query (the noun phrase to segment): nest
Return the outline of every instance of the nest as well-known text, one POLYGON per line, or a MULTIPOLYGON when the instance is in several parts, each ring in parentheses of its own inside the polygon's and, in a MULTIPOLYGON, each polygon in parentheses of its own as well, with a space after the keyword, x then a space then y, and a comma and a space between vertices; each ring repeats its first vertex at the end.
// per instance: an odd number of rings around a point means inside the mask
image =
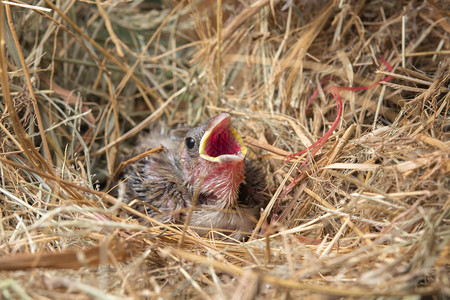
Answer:
POLYGON ((429 295, 449 297, 449 207, 450 142, 449 138, 450 62, 450 7, 443 1, 412 2, 408 1, 215 1, 58 2, 58 6, 47 0, 36 6, 0 3, 0 60, 1 87, 0 118, 0 292, 3 298, 30 299, 69 298, 203 298, 238 299, 302 297, 393 297, 429 295), (223 111, 229 112, 250 150, 249 157, 262 162, 268 174, 267 191, 272 196, 249 240, 235 243, 212 236, 200 236, 188 228, 152 221, 152 227, 138 221, 147 217, 108 193, 114 185, 112 178, 122 157, 132 152, 137 135, 155 125, 169 129, 182 122, 193 125, 223 111))

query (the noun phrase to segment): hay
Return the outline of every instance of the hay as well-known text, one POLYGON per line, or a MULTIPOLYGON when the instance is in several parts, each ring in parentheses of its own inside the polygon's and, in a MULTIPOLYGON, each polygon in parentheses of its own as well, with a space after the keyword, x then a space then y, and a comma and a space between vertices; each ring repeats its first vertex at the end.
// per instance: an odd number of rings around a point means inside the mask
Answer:
POLYGON ((0 2, 0 65, 1 74, 0 131, 0 293, 3 298, 37 299, 58 298, 201 298, 240 299, 333 296, 358 297, 432 295, 437 298, 449 297, 449 208, 450 143, 449 138, 450 62, 450 7, 443 1, 412 2, 390 1, 254 1, 230 1, 138 2, 63 1, 57 5, 47 0, 23 7, 0 2), (107 193, 113 186, 112 178, 122 158, 131 152, 137 135, 152 126, 174 127, 178 123, 195 124, 223 110, 232 114, 235 125, 251 149, 250 158, 262 161, 269 175, 267 191, 272 197, 248 242, 230 242, 196 235, 192 230, 155 221, 107 193), (339 96, 342 101, 342 116, 338 118, 339 96), (155 224, 151 227, 138 222, 143 219, 155 224))

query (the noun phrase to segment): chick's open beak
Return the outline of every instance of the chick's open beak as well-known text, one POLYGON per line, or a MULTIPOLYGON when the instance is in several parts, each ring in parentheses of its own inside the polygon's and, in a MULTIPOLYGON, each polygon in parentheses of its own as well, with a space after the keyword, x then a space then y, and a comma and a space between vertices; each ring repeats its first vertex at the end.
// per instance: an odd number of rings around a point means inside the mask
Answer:
POLYGON ((222 163, 236 163, 242 161, 245 157, 247 150, 240 135, 231 123, 231 118, 229 114, 223 113, 215 117, 209 122, 207 130, 203 136, 200 143, 199 152, 200 156, 204 159, 213 162, 222 163))

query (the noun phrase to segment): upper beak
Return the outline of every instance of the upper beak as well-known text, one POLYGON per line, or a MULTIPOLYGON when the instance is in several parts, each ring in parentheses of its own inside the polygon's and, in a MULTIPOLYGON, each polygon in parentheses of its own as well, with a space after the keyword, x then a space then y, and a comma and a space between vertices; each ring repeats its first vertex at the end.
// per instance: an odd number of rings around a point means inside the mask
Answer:
POLYGON ((200 143, 199 152, 200 156, 204 159, 212 162, 225 163, 236 163, 244 160, 247 150, 241 137, 237 131, 232 125, 230 114, 222 113, 210 120, 207 130, 203 136, 200 143))

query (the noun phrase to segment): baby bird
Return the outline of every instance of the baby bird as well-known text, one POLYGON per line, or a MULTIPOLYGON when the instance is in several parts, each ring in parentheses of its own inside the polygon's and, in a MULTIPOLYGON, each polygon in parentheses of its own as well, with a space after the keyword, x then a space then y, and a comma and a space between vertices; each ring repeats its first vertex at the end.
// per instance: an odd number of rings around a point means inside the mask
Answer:
POLYGON ((240 135, 232 125, 230 114, 222 113, 198 126, 187 131, 183 139, 172 137, 165 137, 152 133, 141 139, 137 152, 142 152, 160 145, 164 146, 164 151, 139 160, 126 168, 122 180, 121 188, 125 188, 126 202, 138 199, 149 205, 140 208, 151 217, 159 218, 163 222, 185 223, 190 207, 194 206, 189 222, 189 226, 200 234, 206 234, 212 229, 229 234, 238 239, 244 239, 252 229, 259 215, 260 209, 266 204, 266 197, 262 192, 265 186, 265 175, 260 165, 256 164, 245 158, 247 150, 240 135))

